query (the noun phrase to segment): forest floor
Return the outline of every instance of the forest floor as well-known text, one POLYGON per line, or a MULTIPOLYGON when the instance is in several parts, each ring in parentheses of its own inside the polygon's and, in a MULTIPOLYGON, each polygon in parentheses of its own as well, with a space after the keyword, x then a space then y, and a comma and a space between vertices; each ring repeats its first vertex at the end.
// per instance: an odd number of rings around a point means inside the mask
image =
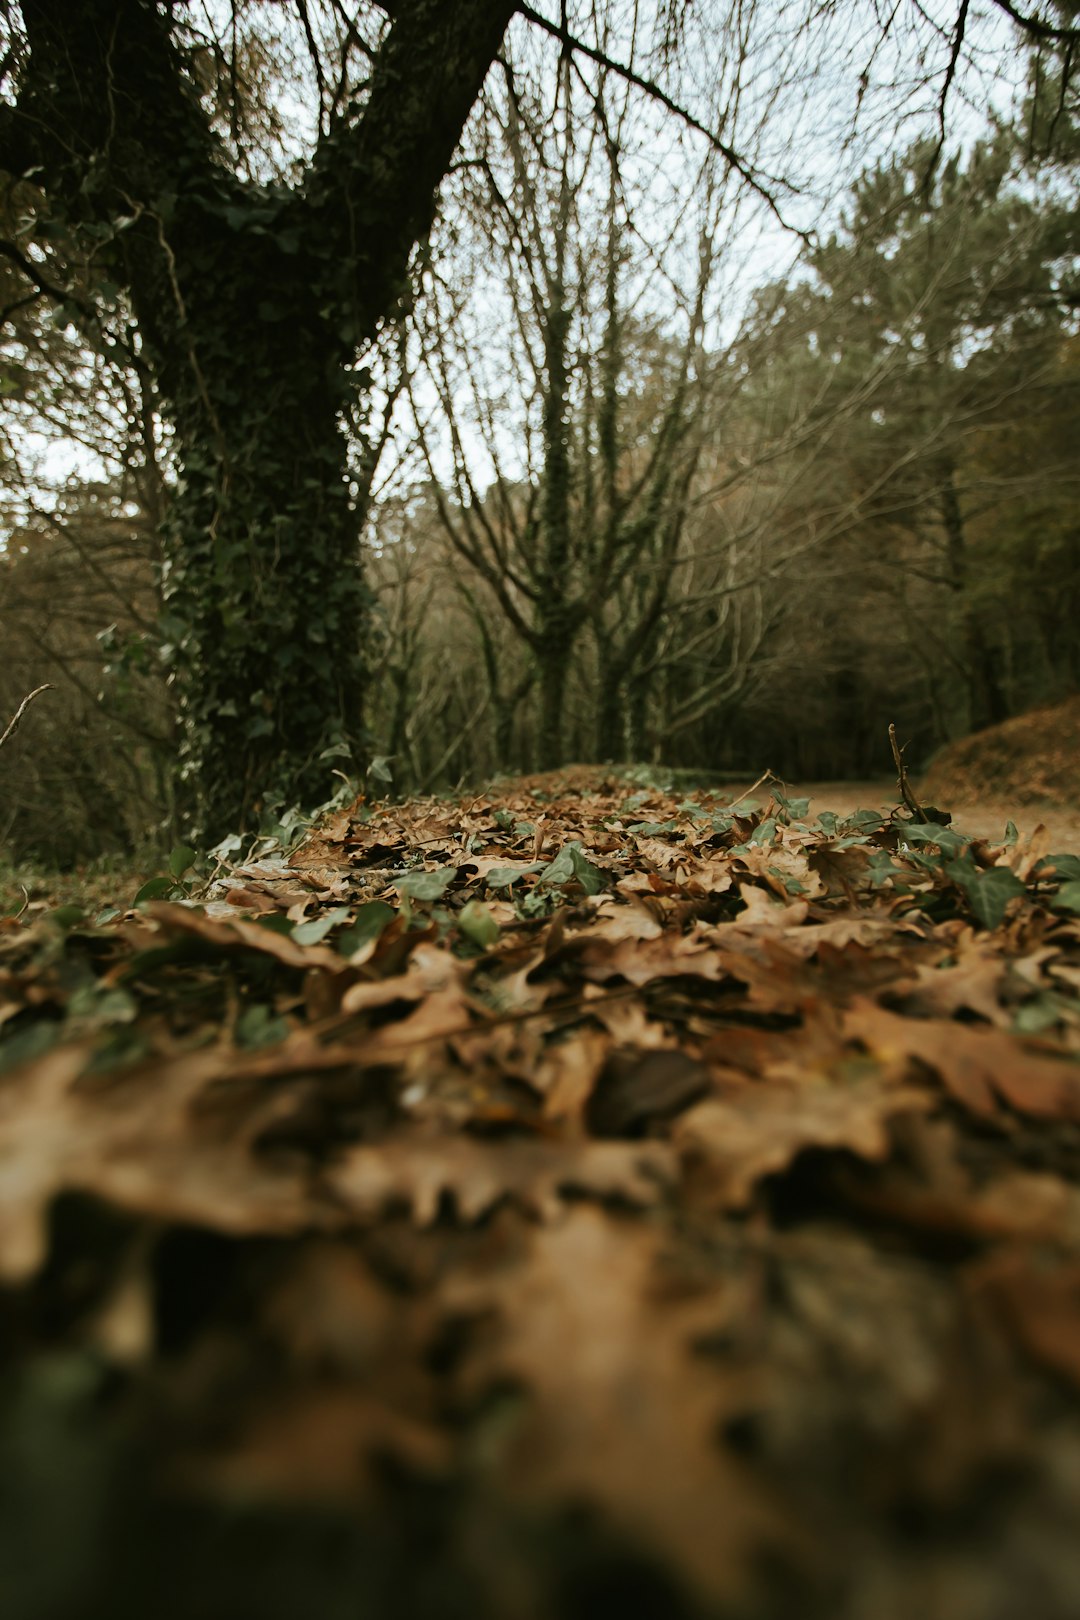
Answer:
POLYGON ((1076 1620, 1080 1584, 1080 839, 1037 807, 982 806, 953 825, 910 822, 885 783, 800 796, 768 781, 754 792, 675 790, 595 770, 500 783, 464 798, 347 807, 313 828, 301 845, 196 874, 185 850, 148 886, 93 914, 40 897, 0 924, 0 1548, 5 1620, 339 1620, 790 1620, 1076 1620))

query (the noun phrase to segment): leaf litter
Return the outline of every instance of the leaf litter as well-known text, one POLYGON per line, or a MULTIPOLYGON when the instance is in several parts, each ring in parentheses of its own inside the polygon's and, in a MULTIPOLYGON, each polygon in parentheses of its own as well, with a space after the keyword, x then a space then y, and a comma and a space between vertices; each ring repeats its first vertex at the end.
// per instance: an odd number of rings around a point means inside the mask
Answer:
MULTIPOLYGON (((458 1590, 469 1613, 553 1618, 620 1591, 627 1614, 898 1616, 1029 1613, 1031 1589, 1049 1620, 1080 1609, 1080 1189, 1080 921, 1071 900, 1077 857, 1004 832, 1000 844, 873 810, 814 818, 780 790, 755 803, 676 795, 597 774, 561 796, 525 782, 462 800, 352 806, 325 819, 290 857, 219 866, 210 881, 154 884, 138 904, 94 924, 69 910, 6 922, 0 932, 0 1300, 7 1344, 0 1456, 16 1443, 12 1399, 52 1412, 48 1368, 78 1368, 103 1457, 121 1451, 149 1543, 176 1551, 176 1518, 220 1552, 216 1515, 242 1513, 303 1563, 304 1514, 333 1514, 375 1572, 374 1615, 459 1613, 418 1592, 412 1537, 420 1535, 440 1591, 458 1590)), ((146 1612, 140 1562, 117 1528, 121 1585, 69 1549, 69 1581, 87 1613, 146 1612)), ((137 1509, 111 1473, 77 1509, 119 1523, 137 1509)))

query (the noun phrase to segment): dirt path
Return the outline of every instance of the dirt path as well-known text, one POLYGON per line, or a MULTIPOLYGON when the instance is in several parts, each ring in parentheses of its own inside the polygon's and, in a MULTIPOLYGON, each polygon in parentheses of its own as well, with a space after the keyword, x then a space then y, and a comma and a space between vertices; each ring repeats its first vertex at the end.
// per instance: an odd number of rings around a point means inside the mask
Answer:
MULTIPOLYGON (((982 838, 1000 838, 1009 820, 1014 821, 1022 838, 1030 837, 1041 823, 1050 835, 1050 848, 1055 852, 1080 851, 1080 810, 1049 802, 1019 805, 989 798, 965 802, 955 802, 945 807, 951 810, 954 822, 961 830, 982 838)), ((860 807, 893 809, 898 801, 894 779, 882 778, 863 782, 811 783, 793 787, 791 792, 811 797, 810 813, 815 816, 825 809, 847 814, 860 807)))
MULTIPOLYGON (((1011 819, 1024 839, 1031 836, 1041 824, 1049 835, 1048 850, 1056 853, 1080 851, 1080 809, 1052 799, 1020 803, 999 797, 953 797, 942 806, 952 812, 954 823, 962 830, 985 839, 999 839, 1011 819)), ((828 810, 847 815, 860 807, 891 811, 900 802, 894 777, 885 776, 861 781, 790 783, 786 786, 790 796, 809 796, 811 817, 828 810)), ((558 770, 515 778, 502 778, 491 791, 505 793, 538 791, 553 798, 595 791, 620 779, 623 767, 572 764, 558 770)), ((749 776, 744 783, 731 779, 708 789, 733 800, 754 789, 749 798, 760 805, 768 795, 768 785, 757 786, 749 776)), ((693 793, 694 785, 682 779, 692 773, 676 773, 680 792, 693 793)))

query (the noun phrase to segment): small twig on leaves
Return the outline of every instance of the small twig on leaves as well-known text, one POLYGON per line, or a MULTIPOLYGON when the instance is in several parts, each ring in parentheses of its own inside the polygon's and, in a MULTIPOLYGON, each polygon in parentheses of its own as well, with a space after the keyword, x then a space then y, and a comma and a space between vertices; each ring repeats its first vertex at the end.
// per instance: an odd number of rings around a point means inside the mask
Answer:
POLYGON ((24 714, 31 702, 44 691, 54 689, 52 683, 45 683, 32 691, 25 697, 0 739, 0 747, 7 743, 17 730, 24 714))
POLYGON ((726 808, 731 809, 752 795, 756 790, 767 782, 775 780, 772 770, 768 768, 752 785, 736 798, 730 801, 726 808))
POLYGON ((919 802, 910 786, 906 767, 903 760, 903 750, 898 743, 895 724, 890 722, 888 730, 891 749, 898 773, 897 786, 904 803, 916 820, 925 823, 930 819, 919 802))

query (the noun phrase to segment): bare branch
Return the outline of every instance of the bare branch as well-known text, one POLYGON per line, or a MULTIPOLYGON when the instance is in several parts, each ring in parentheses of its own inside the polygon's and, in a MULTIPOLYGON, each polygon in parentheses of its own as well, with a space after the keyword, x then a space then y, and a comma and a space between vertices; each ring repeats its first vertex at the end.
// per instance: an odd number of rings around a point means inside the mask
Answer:
POLYGON ((762 200, 784 229, 790 231, 808 246, 814 245, 812 235, 791 224, 784 216, 774 190, 782 184, 775 176, 762 176, 722 138, 671 97, 654 81, 646 78, 628 65, 620 62, 576 37, 563 25, 544 17, 527 4, 518 4, 518 13, 560 42, 564 48, 584 56, 598 65, 622 78, 677 117, 689 128, 702 135, 762 200))
POLYGON ((946 140, 946 108, 949 95, 955 76, 965 36, 969 10, 970 0, 961 0, 951 44, 950 57, 938 102, 939 137, 931 154, 922 183, 924 195, 928 196, 938 162, 946 140))
POLYGON ((1080 44, 1080 28, 1053 24, 1023 12, 1008 0, 994 0, 994 4, 1025 32, 1035 39, 1045 42, 1062 43, 1072 45, 1080 44))
POLYGON ((33 690, 25 697, 0 739, 0 747, 3 747, 16 732, 25 713, 32 701, 44 691, 54 689, 52 683, 44 683, 33 690))

